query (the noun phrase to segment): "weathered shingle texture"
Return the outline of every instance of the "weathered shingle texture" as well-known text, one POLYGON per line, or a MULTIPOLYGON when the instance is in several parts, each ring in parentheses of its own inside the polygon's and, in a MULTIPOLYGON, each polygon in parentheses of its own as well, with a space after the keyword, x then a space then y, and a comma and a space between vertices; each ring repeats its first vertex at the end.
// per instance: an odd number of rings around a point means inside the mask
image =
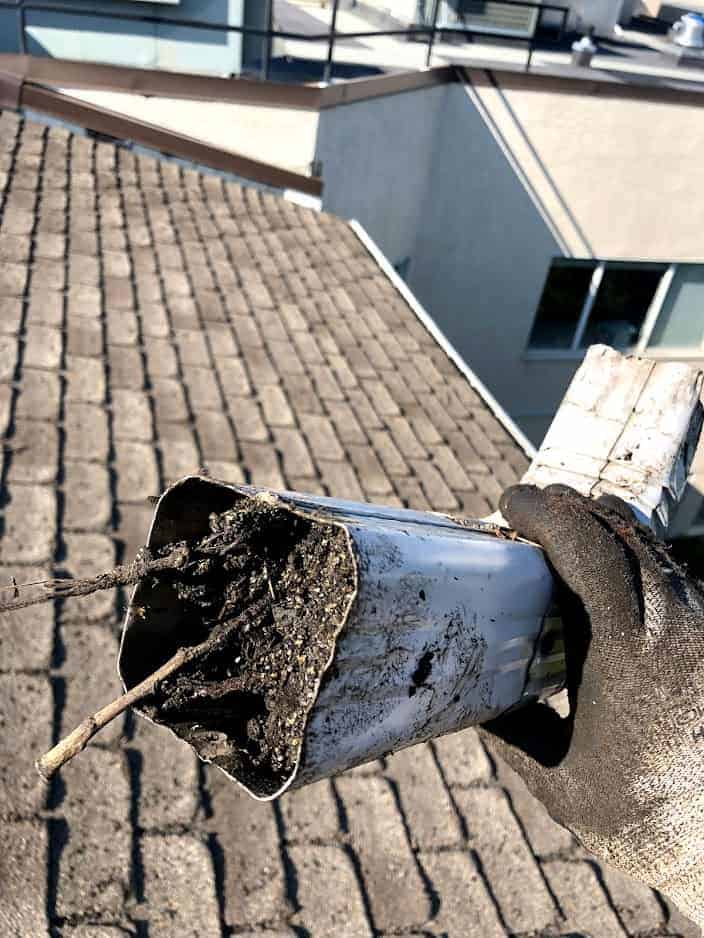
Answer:
MULTIPOLYGON (((520 478, 525 456, 411 312, 344 222, 259 192, 3 113, 0 119, 0 423, 3 483, 0 578, 24 583, 52 575, 90 575, 134 554, 145 538, 152 512, 149 499, 181 475, 204 469, 219 478, 482 516, 494 507, 502 487, 520 478)), ((492 764, 472 731, 408 751, 265 805, 250 801, 221 775, 198 764, 185 745, 130 715, 118 721, 47 789, 35 776, 33 757, 119 689, 114 663, 123 595, 102 594, 3 617, 0 632, 0 935, 87 938, 220 936, 511 935, 690 935, 651 892, 594 865, 505 769, 492 764)))

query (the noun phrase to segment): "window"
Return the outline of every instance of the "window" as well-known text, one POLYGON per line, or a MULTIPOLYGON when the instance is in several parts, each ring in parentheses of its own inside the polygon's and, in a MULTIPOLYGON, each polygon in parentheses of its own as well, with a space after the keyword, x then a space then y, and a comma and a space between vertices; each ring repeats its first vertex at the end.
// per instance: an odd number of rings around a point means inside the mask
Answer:
POLYGON ((557 260, 554 260, 545 283, 529 342, 530 347, 568 349, 572 347, 576 328, 581 311, 584 307, 597 263, 588 261, 578 262, 557 260))
POLYGON ((629 348, 636 344, 659 283, 667 269, 666 265, 637 265, 622 263, 605 263, 596 294, 579 345, 584 348, 596 343, 602 343, 621 348, 629 348))
MULTIPOLYGON (((645 263, 618 261, 585 261, 558 258, 553 261, 547 277, 529 340, 529 349, 580 351, 595 343, 603 343, 626 349, 636 346, 652 331, 655 316, 663 303, 663 286, 667 282, 673 268, 663 263, 645 263)), ((699 287, 704 300, 704 266, 700 285, 696 282, 688 283, 687 299, 682 301, 683 309, 688 309, 694 301, 694 294, 699 287)), ((673 329, 677 329, 678 313, 675 309, 672 314, 673 329)))
POLYGON ((684 348, 701 347, 704 340, 704 265, 696 264, 676 265, 672 273, 671 281, 648 343, 649 347, 672 348, 684 348))

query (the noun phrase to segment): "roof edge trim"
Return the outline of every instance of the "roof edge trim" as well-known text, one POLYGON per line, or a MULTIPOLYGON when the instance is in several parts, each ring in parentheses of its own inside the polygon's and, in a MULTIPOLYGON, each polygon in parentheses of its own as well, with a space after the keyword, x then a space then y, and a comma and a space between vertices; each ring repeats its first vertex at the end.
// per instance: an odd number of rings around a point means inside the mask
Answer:
POLYGON ((361 224, 357 220, 353 219, 348 222, 349 226, 374 259, 383 272, 426 329, 438 343, 472 387, 479 395, 490 410, 525 453, 531 461, 537 453, 536 448, 525 435, 471 368, 420 303, 361 224))
POLYGON ((449 83, 464 82, 472 70, 484 70, 496 76, 504 86, 561 93, 595 95, 700 105, 704 103, 704 83, 691 79, 653 73, 632 73, 610 69, 582 69, 569 65, 536 65, 527 73, 523 65, 479 58, 466 62, 390 72, 332 83, 308 83, 274 82, 240 76, 229 80, 215 76, 49 57, 0 52, 0 71, 26 80, 61 88, 72 87, 197 100, 220 100, 262 107, 301 109, 313 112, 449 83))
POLYGON ((168 97, 178 99, 212 101, 319 111, 323 90, 315 85, 265 81, 243 77, 229 78, 160 69, 11 53, 0 53, 0 71, 15 75, 24 80, 66 89, 89 89, 168 97))
POLYGON ((319 197, 322 192, 322 179, 310 177, 224 149, 175 131, 89 103, 35 83, 24 81, 21 87, 19 108, 33 110, 110 137, 119 142, 130 142, 179 158, 239 176, 243 181, 263 184, 280 189, 288 189, 319 197))

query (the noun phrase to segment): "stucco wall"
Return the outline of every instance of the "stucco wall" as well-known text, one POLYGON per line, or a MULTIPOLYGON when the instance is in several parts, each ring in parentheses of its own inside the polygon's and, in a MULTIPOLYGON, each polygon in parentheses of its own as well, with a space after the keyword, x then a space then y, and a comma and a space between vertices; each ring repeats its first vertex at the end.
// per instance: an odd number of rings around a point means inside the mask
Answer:
POLYGON ((544 376, 539 366, 521 359, 551 257, 563 253, 556 236, 543 217, 530 186, 520 176, 490 119, 479 111, 462 85, 451 85, 448 91, 433 154, 432 183, 427 190, 423 210, 424 225, 419 230, 408 283, 458 349, 507 410, 520 422, 525 415, 544 410, 542 403, 545 393, 560 398, 568 376, 563 368, 544 376))
POLYGON ((0 8, 0 53, 16 53, 19 49, 18 29, 19 17, 17 12, 9 8, 0 8))
MULTIPOLYGON (((70 5, 85 8, 97 15, 89 17, 39 11, 27 11, 27 51, 34 54, 48 54, 56 57, 104 62, 142 67, 154 67, 223 75, 239 72, 241 63, 241 36, 236 33, 190 29, 186 27, 138 23, 101 16, 101 12, 155 15, 166 18, 196 19, 212 23, 241 25, 244 0, 182 0, 176 5, 161 3, 116 2, 101 0, 76 0, 70 5)), ((12 30, 14 45, 17 31, 12 30)))
POLYGON ((569 6, 571 11, 570 24, 573 28, 583 33, 590 27, 594 27, 599 35, 608 37, 616 24, 624 21, 622 16, 624 4, 624 0, 571 0, 569 6))
POLYGON ((321 163, 324 183, 323 208, 343 217, 356 218, 369 232, 392 264, 396 264, 411 256, 411 269, 415 262, 418 231, 427 224, 422 215, 434 147, 446 96, 451 86, 442 85, 350 104, 324 110, 320 113, 315 159, 321 163))
POLYGON ((704 225, 704 98, 699 106, 684 98, 682 102, 601 94, 578 84, 573 93, 553 90, 548 81, 543 89, 536 83, 497 79, 515 122, 530 141, 544 168, 574 215, 597 256, 673 260, 701 260, 704 255, 701 233, 704 225))
POLYGON ((360 221, 393 265, 410 256, 407 278, 410 287, 463 356, 502 403, 537 442, 542 436, 553 401, 560 399, 575 366, 561 361, 544 373, 540 365, 521 358, 551 257, 563 253, 559 234, 553 230, 536 201, 540 199, 518 172, 489 116, 481 114, 462 85, 452 84, 342 106, 321 112, 316 157, 322 164, 324 209, 360 221))

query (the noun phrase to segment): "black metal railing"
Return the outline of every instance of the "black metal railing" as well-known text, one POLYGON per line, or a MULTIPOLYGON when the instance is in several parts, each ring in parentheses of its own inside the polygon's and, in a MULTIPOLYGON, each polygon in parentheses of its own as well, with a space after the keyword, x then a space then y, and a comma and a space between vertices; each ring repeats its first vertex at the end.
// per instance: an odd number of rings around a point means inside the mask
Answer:
POLYGON ((196 19, 157 15, 146 13, 115 12, 76 7, 66 3, 54 3, 19 0, 0 0, 0 7, 17 10, 19 46, 22 53, 27 53, 27 14, 41 12, 88 17, 95 19, 112 19, 124 22, 182 27, 187 29, 241 34, 245 37, 261 38, 262 42, 260 77, 266 80, 270 75, 273 39, 284 39, 314 43, 327 42, 327 51, 323 72, 323 80, 329 82, 334 74, 334 50, 337 40, 366 39, 399 36, 409 39, 425 37, 427 41, 426 67, 430 67, 436 35, 450 32, 468 39, 483 38, 523 42, 529 46, 525 69, 530 69, 538 32, 541 30, 543 14, 547 12, 558 14, 559 18, 554 41, 559 44, 564 38, 567 26, 568 8, 560 4, 542 3, 531 0, 495 0, 502 5, 538 10, 530 36, 508 34, 501 30, 474 29, 464 25, 458 26, 438 23, 440 0, 434 0, 430 20, 425 24, 392 29, 346 32, 337 31, 337 16, 341 0, 333 0, 330 27, 327 31, 319 33, 301 33, 273 29, 273 0, 261 0, 266 4, 265 17, 267 28, 216 23, 196 19))

